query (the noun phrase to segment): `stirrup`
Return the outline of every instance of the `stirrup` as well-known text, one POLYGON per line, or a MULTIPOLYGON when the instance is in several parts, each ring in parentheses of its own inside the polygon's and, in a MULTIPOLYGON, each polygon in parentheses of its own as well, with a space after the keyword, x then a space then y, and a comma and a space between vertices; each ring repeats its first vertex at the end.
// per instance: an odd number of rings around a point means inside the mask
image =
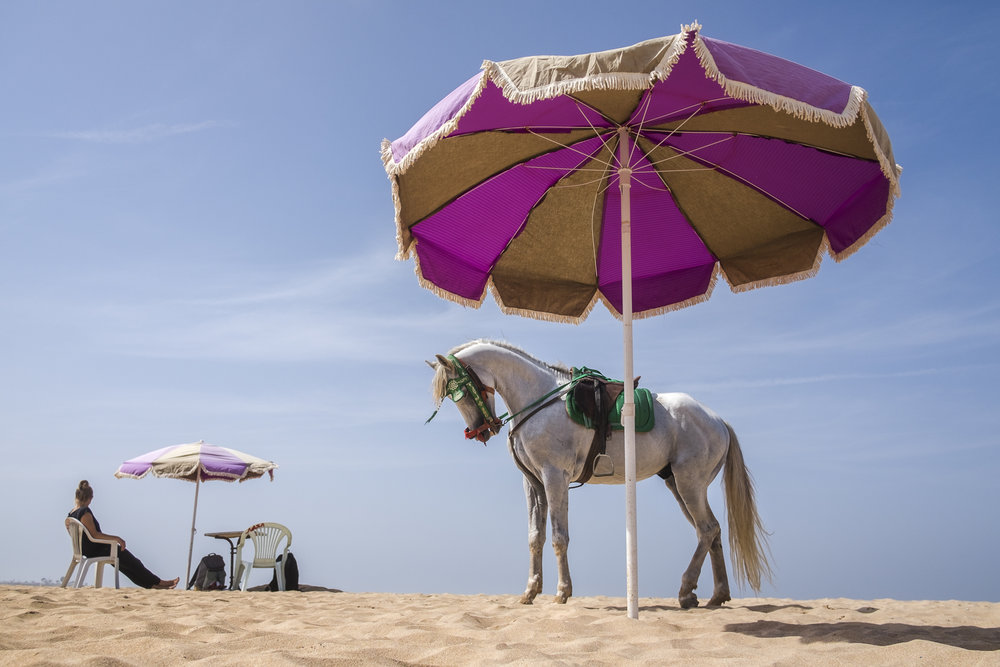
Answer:
POLYGON ((595 477, 599 477, 612 476, 614 473, 614 465, 610 456, 605 453, 601 453, 596 456, 593 463, 593 468, 592 475, 595 477))

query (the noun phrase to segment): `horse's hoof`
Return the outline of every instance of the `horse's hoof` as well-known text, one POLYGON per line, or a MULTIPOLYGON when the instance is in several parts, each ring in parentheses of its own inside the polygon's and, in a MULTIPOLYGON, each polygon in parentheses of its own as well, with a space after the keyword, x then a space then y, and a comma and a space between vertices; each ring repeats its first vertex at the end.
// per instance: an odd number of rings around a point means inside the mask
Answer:
POLYGON ((695 594, 690 595, 679 599, 679 603, 682 609, 688 609, 697 607, 700 604, 695 594))
POLYGON ((708 602, 707 607, 720 607, 732 599, 728 595, 723 597, 714 597, 708 602))
POLYGON ((525 596, 521 596, 523 597, 519 600, 522 605, 532 605, 533 603, 533 599, 529 597, 525 596))
POLYGON ((566 604, 568 597, 568 596, 563 594, 559 594, 554 597, 554 602, 558 604, 566 604))

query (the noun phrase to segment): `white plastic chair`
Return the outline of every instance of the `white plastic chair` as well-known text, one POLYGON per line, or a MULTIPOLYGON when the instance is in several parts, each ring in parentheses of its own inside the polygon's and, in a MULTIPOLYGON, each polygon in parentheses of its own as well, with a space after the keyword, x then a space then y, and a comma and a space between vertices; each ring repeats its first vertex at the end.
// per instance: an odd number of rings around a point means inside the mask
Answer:
POLYGON ((240 590, 246 591, 252 569, 273 569, 276 574, 279 591, 285 591, 284 565, 287 561, 287 555, 292 539, 291 531, 282 524, 270 522, 257 524, 247 529, 241 534, 236 549, 237 576, 234 580, 240 580, 240 590), (245 560, 242 554, 244 546, 248 538, 253 542, 254 553, 252 560, 245 560), (278 559, 278 550, 284 541, 284 545, 280 563, 278 559))
POLYGON ((103 566, 108 565, 113 565, 115 574, 115 589, 120 588, 118 545, 117 540, 97 539, 92 537, 84 524, 71 516, 65 519, 65 525, 70 536, 73 548, 73 558, 61 585, 66 587, 75 568, 79 565, 79 573, 75 581, 74 588, 80 588, 91 564, 96 564, 95 587, 100 588, 102 584, 103 566), (82 554, 82 544, 84 534, 93 544, 110 544, 110 552, 108 556, 89 557, 82 554))

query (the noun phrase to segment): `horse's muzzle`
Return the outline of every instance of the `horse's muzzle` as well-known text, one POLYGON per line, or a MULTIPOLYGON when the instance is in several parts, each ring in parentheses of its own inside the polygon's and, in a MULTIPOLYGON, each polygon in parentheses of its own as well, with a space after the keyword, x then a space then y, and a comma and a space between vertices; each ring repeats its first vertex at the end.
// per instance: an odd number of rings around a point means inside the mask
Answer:
POLYGON ((465 428, 465 435, 466 439, 475 439, 485 444, 494 434, 498 433, 502 425, 498 422, 486 422, 474 429, 470 428, 465 428))

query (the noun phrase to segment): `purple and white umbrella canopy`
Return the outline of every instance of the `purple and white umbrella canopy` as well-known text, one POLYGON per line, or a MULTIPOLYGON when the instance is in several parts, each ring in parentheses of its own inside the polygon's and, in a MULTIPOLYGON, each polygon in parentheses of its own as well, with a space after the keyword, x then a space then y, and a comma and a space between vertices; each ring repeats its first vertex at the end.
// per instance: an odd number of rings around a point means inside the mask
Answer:
POLYGON ((195 443, 174 445, 150 452, 124 462, 115 474, 117 478, 126 477, 140 479, 148 475, 196 481, 221 480, 226 481, 240 481, 262 477, 266 472, 273 480, 273 472, 278 466, 272 462, 233 449, 200 442, 195 443))
MULTIPOLYGON (((815 276, 825 253, 839 261, 854 253, 890 221, 901 175, 889 139, 864 90, 798 64, 762 52, 703 36, 695 23, 676 34, 618 49, 573 56, 535 56, 500 62, 484 61, 481 70, 433 107, 403 137, 382 143, 382 160, 392 185, 399 259, 414 258, 419 283, 445 298, 477 308, 491 291, 503 312, 572 323, 583 321, 599 301, 624 322, 625 386, 632 384, 632 321, 707 300, 720 277, 736 292, 815 276)), ((631 391, 624 394, 629 616, 636 616, 635 555, 634 422, 631 391)))
POLYGON ((195 482, 196 486, 190 543, 185 584, 189 581, 200 483, 204 481, 219 480, 230 482, 258 478, 267 473, 273 482, 273 471, 278 467, 275 463, 232 449, 200 442, 175 445, 156 450, 124 462, 115 474, 115 478, 129 478, 140 479, 151 473, 155 477, 175 478, 195 482))

